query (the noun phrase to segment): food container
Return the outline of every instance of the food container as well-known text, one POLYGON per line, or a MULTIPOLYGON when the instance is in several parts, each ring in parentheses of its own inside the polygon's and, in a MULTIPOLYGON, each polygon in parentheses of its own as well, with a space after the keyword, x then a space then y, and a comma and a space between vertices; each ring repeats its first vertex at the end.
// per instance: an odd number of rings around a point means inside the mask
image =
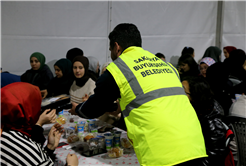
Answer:
POLYGON ((77 124, 78 135, 82 135, 84 133, 84 129, 85 123, 84 121, 79 121, 77 124))
POLYGON ((98 144, 99 148, 104 149, 106 149, 105 138, 106 137, 102 136, 99 135, 95 138, 98 138, 98 144))
POLYGON ((122 147, 127 149, 132 148, 132 145, 127 138, 121 138, 121 145, 122 147))
POLYGON ((57 119, 56 120, 58 123, 62 125, 66 123, 66 119, 63 115, 59 115, 57 119))
POLYGON ((109 151, 113 146, 113 137, 114 137, 112 133, 107 133, 103 135, 105 136, 106 150, 109 151))
POLYGON ((67 123, 64 125, 65 131, 65 136, 67 139, 70 135, 75 134, 75 128, 76 124, 74 123, 67 123))
POLYGON ((122 132, 120 131, 115 131, 114 134, 114 142, 113 140, 114 144, 114 147, 119 147, 120 145, 120 137, 122 132))
POLYGON ((69 143, 73 143, 79 141, 79 137, 75 134, 72 134, 68 136, 67 139, 68 144, 69 143))
POLYGON ((94 119, 89 119, 88 124, 88 128, 90 133, 92 129, 96 128, 95 122, 97 121, 94 119))
POLYGON ((108 156, 113 158, 120 157, 123 155, 123 149, 122 149, 118 147, 115 147, 111 149, 108 151, 108 156))

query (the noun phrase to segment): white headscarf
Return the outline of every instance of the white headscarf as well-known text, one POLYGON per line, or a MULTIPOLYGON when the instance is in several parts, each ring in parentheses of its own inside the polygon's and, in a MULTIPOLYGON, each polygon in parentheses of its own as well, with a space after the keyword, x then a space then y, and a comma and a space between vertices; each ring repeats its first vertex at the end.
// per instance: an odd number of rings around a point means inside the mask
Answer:
POLYGON ((96 71, 97 69, 97 64, 100 62, 97 60, 98 59, 92 56, 89 56, 87 57, 89 61, 89 68, 88 69, 96 73, 98 72, 96 71))
POLYGON ((101 69, 101 75, 102 73, 104 68, 108 66, 111 62, 108 62, 104 63, 101 69))

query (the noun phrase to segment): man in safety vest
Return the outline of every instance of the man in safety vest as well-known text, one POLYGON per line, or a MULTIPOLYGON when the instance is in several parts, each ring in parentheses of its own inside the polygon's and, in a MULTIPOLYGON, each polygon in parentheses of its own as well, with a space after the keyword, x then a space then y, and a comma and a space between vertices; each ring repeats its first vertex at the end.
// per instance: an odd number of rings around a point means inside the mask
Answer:
POLYGON ((113 62, 108 65, 107 69, 101 77, 96 82, 95 94, 90 96, 88 100, 78 105, 74 104, 70 112, 78 115, 84 118, 95 118, 107 112, 111 112, 117 110, 117 103, 113 103, 118 99, 126 125, 128 137, 132 144, 140 164, 144 166, 155 165, 161 165, 166 166, 177 165, 181 166, 186 165, 202 165, 202 158, 207 157, 206 153, 204 140, 200 124, 196 114, 187 97, 181 84, 177 70, 170 64, 163 61, 151 53, 141 48, 142 42, 141 36, 139 30, 135 25, 126 23, 117 25, 109 35, 111 56, 113 62))

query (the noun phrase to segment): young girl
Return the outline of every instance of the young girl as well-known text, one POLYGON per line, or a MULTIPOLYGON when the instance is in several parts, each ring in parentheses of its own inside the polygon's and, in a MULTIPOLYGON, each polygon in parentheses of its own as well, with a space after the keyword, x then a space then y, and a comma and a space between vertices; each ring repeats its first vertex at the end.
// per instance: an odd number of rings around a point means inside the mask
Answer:
POLYGON ((69 96, 69 91, 72 84, 74 80, 74 78, 72 70, 72 62, 68 59, 62 58, 55 63, 54 66, 56 77, 52 79, 47 88, 48 93, 47 97, 56 96, 63 94, 68 94, 69 96))
POLYGON ((80 103, 84 101, 92 94, 94 94, 95 83, 88 75, 88 70, 89 62, 87 58, 82 56, 78 56, 73 59, 73 71, 75 78, 75 80, 72 85, 69 92, 70 94, 71 102, 80 103))

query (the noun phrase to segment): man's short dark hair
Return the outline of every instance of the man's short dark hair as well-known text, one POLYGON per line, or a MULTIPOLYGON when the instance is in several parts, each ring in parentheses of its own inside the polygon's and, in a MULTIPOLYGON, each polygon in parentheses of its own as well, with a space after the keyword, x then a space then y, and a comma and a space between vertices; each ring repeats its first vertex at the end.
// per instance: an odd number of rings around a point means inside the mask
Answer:
POLYGON ((156 53, 155 55, 159 58, 165 58, 164 54, 160 53, 156 53))
POLYGON ((110 47, 113 48, 114 48, 115 44, 116 41, 122 48, 124 50, 129 47, 132 46, 142 47, 142 42, 141 35, 138 29, 134 24, 126 23, 121 23, 123 24, 118 24, 114 29, 109 35, 108 37, 110 41, 110 47))

